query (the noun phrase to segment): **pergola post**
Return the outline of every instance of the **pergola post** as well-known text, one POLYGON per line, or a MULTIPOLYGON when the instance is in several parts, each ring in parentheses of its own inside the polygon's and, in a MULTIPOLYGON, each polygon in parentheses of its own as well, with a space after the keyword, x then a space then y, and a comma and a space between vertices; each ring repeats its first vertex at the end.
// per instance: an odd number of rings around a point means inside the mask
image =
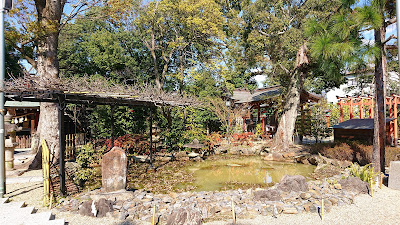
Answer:
POLYGON ((111 133, 110 131, 111 135, 110 139, 111 141, 111 148, 115 147, 114 146, 114 110, 115 106, 113 105, 111 105, 111 119, 110 117, 111 121, 111 133))
POLYGON ((153 107, 151 107, 150 110, 150 115, 149 119, 150 125, 150 168, 153 168, 153 143, 152 139, 153 131, 152 133, 153 119, 153 107))
MULTIPOLYGON (((305 103, 301 104, 301 135, 304 136, 305 132, 305 127, 304 125, 306 117, 304 110, 304 104, 305 103)), ((341 119, 342 117, 342 110, 341 112, 341 119)))
POLYGON ((397 146, 398 144, 398 113, 397 109, 398 105, 400 102, 398 101, 399 99, 399 97, 393 95, 394 104, 393 113, 394 118, 395 118, 393 122, 394 122, 394 146, 397 146))
POLYGON ((66 195, 65 174, 65 151, 66 145, 65 140, 64 121, 64 117, 65 101, 64 96, 60 95, 58 97, 59 102, 58 105, 58 109, 59 129, 59 147, 60 151, 59 162, 60 171, 59 169, 60 187, 60 194, 62 195, 66 195))
MULTIPOLYGON (((5 99, 4 96, 4 92, 0 92, 0 148, 0 198, 3 198, 6 191, 6 180, 5 157, 5 138, 4 121, 4 117, 5 113, 4 106, 5 99)), ((4 27, 4 17, 6 9, 2 3, 0 10, 0 87, 2 88, 4 87, 5 73, 5 50, 4 27)))

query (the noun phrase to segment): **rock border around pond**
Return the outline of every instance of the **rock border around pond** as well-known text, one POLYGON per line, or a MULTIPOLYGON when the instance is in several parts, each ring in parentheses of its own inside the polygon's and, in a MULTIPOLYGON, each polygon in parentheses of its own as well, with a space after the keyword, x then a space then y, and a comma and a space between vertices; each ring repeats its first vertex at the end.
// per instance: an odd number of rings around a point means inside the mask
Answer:
MULTIPOLYGON (((194 218, 197 222, 199 217, 203 220, 228 217, 232 215, 232 200, 234 205, 237 218, 247 218, 259 215, 266 215, 276 216, 280 214, 295 214, 307 212, 317 213, 321 206, 321 199, 323 199, 325 212, 329 212, 333 206, 352 204, 355 196, 361 193, 369 193, 369 187, 367 183, 353 177, 345 179, 340 175, 321 181, 312 181, 306 182, 306 178, 299 175, 293 176, 285 175, 280 183, 268 189, 257 189, 204 192, 190 192, 163 194, 154 194, 143 190, 127 191, 123 190, 118 192, 106 193, 99 189, 86 193, 74 198, 70 197, 63 200, 57 208, 61 211, 70 211, 91 216, 108 216, 123 220, 132 220, 151 221, 154 206, 156 206, 156 216, 163 224, 174 219, 172 217, 182 221, 182 215, 186 215, 187 219, 194 218)), ((175 224, 173 221, 168 224, 175 224)))

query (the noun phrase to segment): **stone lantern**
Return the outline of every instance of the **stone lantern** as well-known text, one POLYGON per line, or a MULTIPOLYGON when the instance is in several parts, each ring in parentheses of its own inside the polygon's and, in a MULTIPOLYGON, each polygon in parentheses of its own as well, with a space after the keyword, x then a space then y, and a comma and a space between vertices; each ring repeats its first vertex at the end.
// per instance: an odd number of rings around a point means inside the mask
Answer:
POLYGON ((4 124, 6 132, 5 135, 6 139, 5 140, 5 162, 6 170, 13 170, 14 168, 14 152, 15 148, 18 144, 16 141, 16 132, 22 130, 22 127, 19 127, 15 124, 11 124, 12 116, 7 111, 7 113, 4 117, 4 124))

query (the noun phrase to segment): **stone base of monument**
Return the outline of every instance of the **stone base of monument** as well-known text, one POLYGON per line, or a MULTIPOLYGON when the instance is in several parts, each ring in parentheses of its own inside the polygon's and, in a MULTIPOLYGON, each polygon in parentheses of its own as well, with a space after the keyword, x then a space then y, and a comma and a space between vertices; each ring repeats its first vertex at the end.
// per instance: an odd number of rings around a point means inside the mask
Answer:
POLYGON ((90 195, 90 199, 94 200, 95 201, 99 200, 103 198, 108 200, 115 201, 113 202, 120 200, 133 199, 134 197, 135 196, 133 191, 129 191, 122 189, 122 190, 110 192, 98 192, 91 194, 90 195))
POLYGON ((390 164, 389 178, 388 187, 394 189, 400 190, 400 161, 391 161, 390 164))

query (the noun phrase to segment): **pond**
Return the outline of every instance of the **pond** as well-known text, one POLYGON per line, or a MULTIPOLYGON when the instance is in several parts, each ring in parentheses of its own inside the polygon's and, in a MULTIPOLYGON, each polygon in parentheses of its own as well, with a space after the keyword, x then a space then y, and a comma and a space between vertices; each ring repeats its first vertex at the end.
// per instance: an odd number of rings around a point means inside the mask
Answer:
POLYGON ((194 174, 195 181, 191 184, 197 187, 194 191, 212 191, 238 188, 259 187, 273 186, 276 182, 277 184, 285 174, 292 175, 302 175, 306 177, 314 171, 315 166, 301 164, 282 162, 265 161, 261 158, 257 156, 248 156, 232 159, 227 159, 207 160, 200 162, 198 162, 188 167, 187 169, 194 174))

